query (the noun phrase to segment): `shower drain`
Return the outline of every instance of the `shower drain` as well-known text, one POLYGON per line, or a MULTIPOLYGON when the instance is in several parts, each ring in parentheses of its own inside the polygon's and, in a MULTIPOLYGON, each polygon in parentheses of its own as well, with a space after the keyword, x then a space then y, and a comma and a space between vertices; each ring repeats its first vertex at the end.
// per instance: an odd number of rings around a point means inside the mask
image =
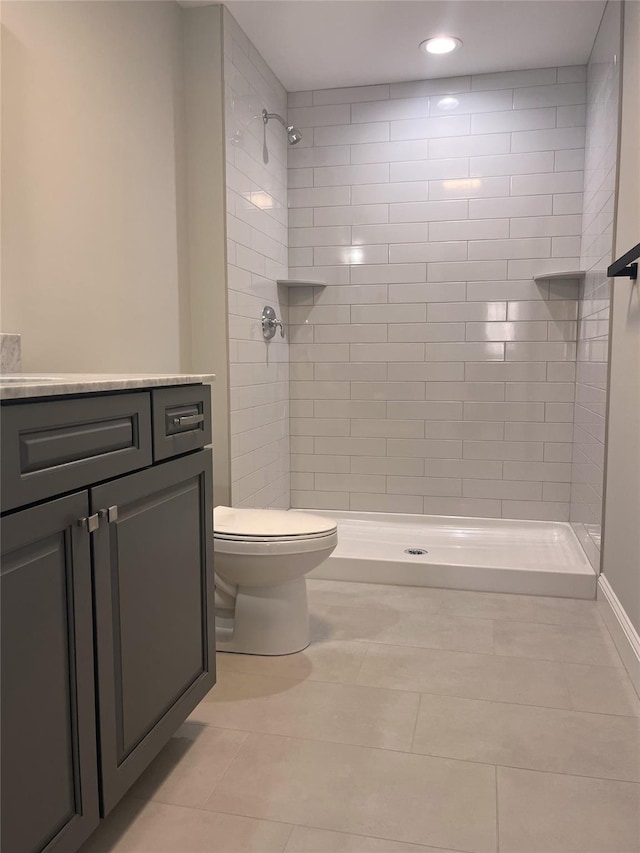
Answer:
POLYGON ((429 554, 427 550, 420 548, 415 547, 411 548, 404 549, 404 553, 414 556, 423 555, 429 554))

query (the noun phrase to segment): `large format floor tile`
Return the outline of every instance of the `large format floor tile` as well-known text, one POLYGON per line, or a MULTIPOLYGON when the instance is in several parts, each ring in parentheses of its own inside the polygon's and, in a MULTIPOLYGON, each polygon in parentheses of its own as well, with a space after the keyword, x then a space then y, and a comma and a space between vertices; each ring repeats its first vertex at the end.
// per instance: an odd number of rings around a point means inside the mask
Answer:
POLYGON ((382 609, 400 612, 416 611, 423 614, 428 613, 448 614, 472 618, 527 622, 598 629, 603 625, 595 601, 499 593, 492 593, 435 588, 411 587, 318 580, 307 580, 310 611, 327 606, 354 607, 364 609, 382 609))
MULTIPOLYGON (((217 654, 217 666, 220 673, 228 671, 243 673, 254 673, 266 676, 273 676, 301 680, 309 680, 348 683, 355 681, 367 648, 358 642, 330 641, 322 641, 321 637, 312 637, 312 642, 306 650, 291 655, 268 656, 222 653, 217 654)), ((312 612, 310 615, 312 632, 319 620, 312 612)))
POLYGON ((357 680, 364 685, 472 698, 563 708, 570 708, 570 702, 562 665, 552 662, 429 649, 406 648, 371 644, 357 680))
POLYGON ((612 668, 586 665, 564 664, 564 669, 571 701, 573 709, 606 714, 615 714, 640 716, 640 700, 624 668, 612 668))
POLYGON ((491 654, 493 650, 493 621, 484 619, 477 619, 455 616, 377 608, 368 609, 342 606, 317 607, 314 619, 316 630, 321 626, 326 636, 336 640, 363 641, 395 645, 479 652, 491 654))
POLYGON ((426 845, 472 851, 495 851, 495 771, 493 767, 397 752, 250 734, 208 802, 207 807, 217 811, 426 845))
POLYGON ((499 830, 500 853, 640 853, 640 802, 640 703, 592 601, 322 581, 309 581, 312 642, 303 652, 283 657, 218 654, 218 682, 84 848, 81 853, 439 853, 496 851, 499 830))
POLYGON ((516 767, 628 781, 640 781, 640 720, 633 717, 615 716, 423 694, 413 744, 413 752, 516 767))
POLYGON ((604 627, 592 629, 573 626, 547 625, 536 623, 509 621, 495 622, 495 654, 500 655, 533 658, 601 666, 620 667, 622 663, 610 637, 604 627))
POLYGON ((442 603, 442 590, 435 588, 411 587, 308 579, 307 586, 310 609, 313 614, 318 607, 335 606, 357 607, 363 609, 382 609, 402 612, 415 611, 422 613, 434 613, 440 610, 442 603))
POLYGON ((246 733, 192 724, 188 722, 182 725, 157 757, 133 786, 130 794, 141 799, 150 799, 171 804, 198 807, 204 804, 245 739, 246 733))
POLYGON ((282 853, 291 832, 291 826, 237 816, 138 800, 134 798, 128 798, 121 802, 82 848, 80 853, 155 853, 282 853))
POLYGON ((297 682, 283 679, 226 672, 220 674, 219 683, 198 706, 189 718, 193 721, 234 729, 401 750, 410 750, 419 701, 418 693, 382 690, 359 686, 316 682, 297 682))
POLYGON ((612 781, 504 768, 498 768, 498 805, 500 850, 504 853, 636 853, 640 848, 640 786, 634 783, 612 781))
POLYGON ((555 598, 498 593, 492 593, 452 590, 439 590, 441 605, 440 612, 479 618, 572 626, 590 627, 594 628, 602 625, 595 601, 555 598))
POLYGON ((304 827, 294 827, 284 853, 450 853, 442 848, 427 847, 410 843, 391 841, 383 839, 316 829, 304 827))

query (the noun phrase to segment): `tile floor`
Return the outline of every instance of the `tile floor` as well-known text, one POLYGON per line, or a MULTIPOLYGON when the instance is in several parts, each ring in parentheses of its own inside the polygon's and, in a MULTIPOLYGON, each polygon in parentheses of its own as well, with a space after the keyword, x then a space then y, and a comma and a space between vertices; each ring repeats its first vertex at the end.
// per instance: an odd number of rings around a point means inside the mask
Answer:
POLYGON ((640 842, 640 703, 592 602, 508 595, 312 581, 308 582, 313 642, 305 652, 279 659, 219 654, 217 685, 84 848, 82 853, 392 853, 463 851, 519 853, 638 853, 640 842))

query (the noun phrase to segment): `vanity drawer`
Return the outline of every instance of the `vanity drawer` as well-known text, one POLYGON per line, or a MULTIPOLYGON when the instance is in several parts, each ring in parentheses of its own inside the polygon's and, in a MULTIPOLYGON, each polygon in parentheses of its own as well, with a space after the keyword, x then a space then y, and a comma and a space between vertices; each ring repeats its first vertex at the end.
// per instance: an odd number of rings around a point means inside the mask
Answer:
POLYGON ((211 410, 211 390, 209 385, 186 385, 152 390, 153 445, 154 451, 154 460, 161 460, 204 447, 212 442, 211 410))
POLYGON ((92 395, 78 399, 60 398, 38 402, 4 404, 1 411, 2 473, 2 511, 12 509, 151 465, 152 461, 150 395, 145 392, 113 395, 92 395))

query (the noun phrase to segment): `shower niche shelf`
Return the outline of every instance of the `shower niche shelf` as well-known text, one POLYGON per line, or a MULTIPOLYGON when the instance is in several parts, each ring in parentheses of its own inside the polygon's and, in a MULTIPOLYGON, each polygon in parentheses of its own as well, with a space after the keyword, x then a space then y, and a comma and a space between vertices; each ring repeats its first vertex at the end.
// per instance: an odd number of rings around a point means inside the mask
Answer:
POLYGON ((318 280, 309 280, 287 279, 277 280, 277 284, 288 287, 304 287, 308 286, 313 287, 326 287, 326 282, 318 280))
POLYGON ((566 279, 579 279, 584 277, 586 273, 584 270, 570 270, 568 271, 563 271, 543 273, 537 274, 533 276, 533 281, 566 279))

